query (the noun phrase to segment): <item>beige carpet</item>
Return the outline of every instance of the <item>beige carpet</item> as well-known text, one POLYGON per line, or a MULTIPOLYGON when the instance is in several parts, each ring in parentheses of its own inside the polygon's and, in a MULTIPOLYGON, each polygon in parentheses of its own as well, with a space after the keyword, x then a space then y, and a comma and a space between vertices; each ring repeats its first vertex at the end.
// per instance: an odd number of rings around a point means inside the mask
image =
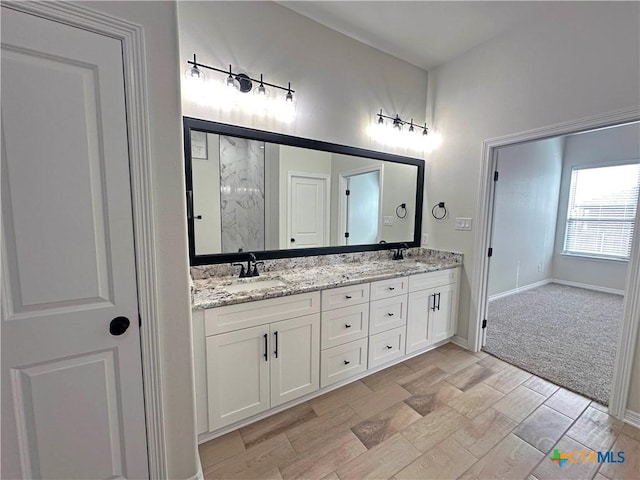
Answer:
POLYGON ((512 364, 608 406, 620 325, 622 324, 623 296, 555 284, 548 284, 537 288, 492 301, 488 308, 487 342, 483 350, 512 364))

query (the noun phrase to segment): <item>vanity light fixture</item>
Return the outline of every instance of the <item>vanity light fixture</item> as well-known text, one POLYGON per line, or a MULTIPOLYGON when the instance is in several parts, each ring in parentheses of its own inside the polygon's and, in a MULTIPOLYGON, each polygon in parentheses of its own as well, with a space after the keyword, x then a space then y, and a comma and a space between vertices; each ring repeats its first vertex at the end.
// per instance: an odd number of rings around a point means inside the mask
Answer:
POLYGON ((220 69, 197 61, 196 54, 193 54, 193 60, 188 60, 187 63, 192 66, 186 72, 187 78, 200 80, 204 80, 204 75, 200 69, 206 69, 222 73, 227 75, 226 80, 226 86, 233 87, 243 93, 249 93, 253 88, 253 82, 260 82, 256 92, 260 95, 266 95, 267 91, 265 85, 277 89, 287 92, 284 99, 288 102, 293 102, 293 94, 295 90, 291 89, 291 83, 289 82, 287 88, 276 84, 265 82, 263 79, 263 74, 260 75, 260 79, 254 79, 244 73, 234 73, 231 64, 228 69, 220 69))
POLYGON ((393 116, 384 115, 382 108, 376 115, 377 120, 370 125, 369 130, 371 137, 380 142, 393 146, 411 148, 417 150, 430 151, 437 147, 441 141, 439 135, 430 135, 426 122, 421 126, 415 123, 412 117, 409 122, 404 120, 397 114, 393 116))

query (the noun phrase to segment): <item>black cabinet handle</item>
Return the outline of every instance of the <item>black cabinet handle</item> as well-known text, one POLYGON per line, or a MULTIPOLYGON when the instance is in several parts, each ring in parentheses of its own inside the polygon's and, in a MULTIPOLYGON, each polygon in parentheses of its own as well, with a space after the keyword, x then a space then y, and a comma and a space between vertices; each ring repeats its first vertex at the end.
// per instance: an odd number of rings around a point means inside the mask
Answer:
POLYGON ((386 347, 387 349, 391 349, 394 347, 387 345, 386 347))
POLYGON ((264 357, 265 361, 268 361, 268 340, 266 332, 264 335, 264 357))
POLYGON ((349 295, 345 295, 346 300, 347 299, 351 299, 353 297, 349 295))
POLYGON ((439 291, 437 294, 438 298, 437 309, 439 312, 440 308, 440 304, 441 294, 439 291))
POLYGON ((429 296, 431 297, 429 298, 433 297, 433 303, 431 307, 429 308, 433 311, 437 310, 436 309, 436 295, 435 293, 429 296))
POLYGON ((387 315, 391 317, 394 316, 394 313, 388 313, 387 315))
POLYGON ((274 332, 275 340, 275 348, 274 355, 275 353, 275 358, 278 358, 278 332, 276 331, 274 332))
POLYGON ((351 328, 351 325, 349 324, 345 324, 345 328, 351 328))
POLYGON ((351 363, 350 361, 346 360, 344 360, 344 365, 347 365, 351 363))
POLYGON ((294 243, 296 241, 295 238, 290 238, 290 242, 294 243))
POLYGON ((395 290, 395 287, 389 287, 387 288, 391 291, 395 290))

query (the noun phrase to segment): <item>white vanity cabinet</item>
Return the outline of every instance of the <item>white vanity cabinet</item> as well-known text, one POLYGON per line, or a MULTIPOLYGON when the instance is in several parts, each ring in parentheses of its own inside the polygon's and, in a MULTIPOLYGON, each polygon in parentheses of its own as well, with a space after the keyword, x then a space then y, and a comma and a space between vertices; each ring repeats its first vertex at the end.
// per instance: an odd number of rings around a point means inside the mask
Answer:
POLYGON ((319 388, 320 330, 320 317, 319 313, 290 318, 292 305, 296 306, 293 311, 300 312, 299 305, 307 305, 303 310, 319 311, 319 292, 258 301, 206 310, 204 315, 205 331, 210 332, 221 324, 220 319, 235 318, 242 326, 259 324, 206 337, 206 371, 208 419, 208 431, 213 431, 315 391, 319 388), (259 311, 264 312, 264 316, 257 315, 259 311), (278 321, 269 321, 279 318, 286 317, 278 321))
POLYGON ((408 310, 406 347, 406 354, 418 351, 440 341, 455 335, 457 321, 458 269, 451 269, 410 276, 409 281, 408 310))
POLYGON ((367 373, 402 361, 454 336, 456 328, 459 268, 450 269, 316 291, 193 311, 193 324, 198 434, 203 438, 211 438, 248 422, 250 417, 265 415, 275 407, 291 402, 307 400, 336 386, 364 377, 367 373))

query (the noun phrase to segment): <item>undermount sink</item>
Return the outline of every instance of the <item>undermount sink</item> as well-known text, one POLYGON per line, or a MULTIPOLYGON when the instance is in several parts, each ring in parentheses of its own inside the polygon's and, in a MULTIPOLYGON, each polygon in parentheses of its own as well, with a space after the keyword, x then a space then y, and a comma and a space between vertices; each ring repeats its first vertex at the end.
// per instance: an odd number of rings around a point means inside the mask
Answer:
POLYGON ((287 284, 280 279, 276 278, 270 278, 268 279, 255 279, 243 281, 241 282, 223 286, 222 287, 226 292, 230 293, 249 292, 247 291, 258 290, 268 288, 279 287, 284 286, 287 284))

